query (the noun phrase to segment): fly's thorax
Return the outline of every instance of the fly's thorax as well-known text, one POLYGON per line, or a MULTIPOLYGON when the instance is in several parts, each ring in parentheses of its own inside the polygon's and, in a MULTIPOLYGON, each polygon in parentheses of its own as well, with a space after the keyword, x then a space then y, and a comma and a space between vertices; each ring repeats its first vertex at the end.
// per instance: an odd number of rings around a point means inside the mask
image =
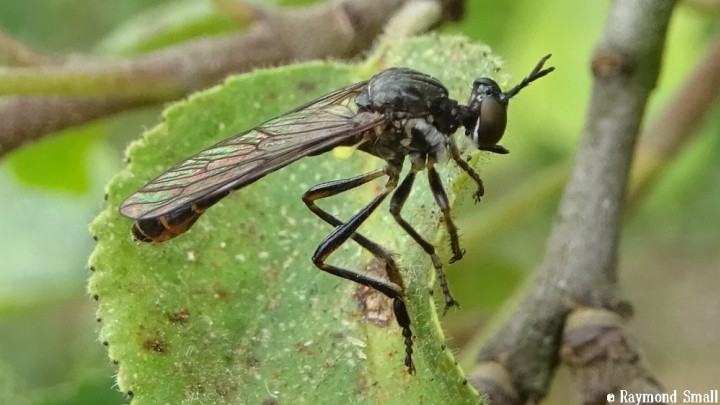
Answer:
POLYGON ((429 115, 427 117, 408 119, 404 127, 405 137, 400 144, 406 143, 409 150, 413 152, 420 152, 430 157, 433 161, 440 162, 445 162, 447 158, 448 143, 450 142, 452 134, 446 134, 438 130, 433 123, 433 116, 429 115))
POLYGON ((428 115, 428 122, 432 124, 441 132, 448 135, 453 135, 462 124, 461 116, 462 108, 456 100, 446 98, 442 99, 436 99, 430 107, 430 111, 428 115))
POLYGON ((423 116, 429 114, 432 106, 448 98, 448 91, 436 78, 408 68, 392 68, 381 72, 371 78, 366 88, 355 97, 355 102, 361 110, 385 113, 403 113, 413 116, 423 116))
POLYGON ((455 100, 449 99, 447 90, 436 78, 408 68, 392 68, 379 73, 371 78, 366 88, 356 96, 354 100, 360 111, 381 113, 388 117, 390 122, 382 133, 370 141, 362 145, 361 149, 387 161, 402 159, 412 153, 430 157, 438 161, 444 160, 447 153, 447 140, 455 131, 461 123, 458 117, 458 104, 455 100))
POLYGON ((411 154, 419 154, 423 156, 430 157, 435 161, 441 162, 446 159, 448 143, 452 134, 445 134, 435 127, 433 115, 427 115, 418 117, 405 113, 394 113, 389 123, 381 133, 376 133, 359 147, 359 149, 387 161, 401 161, 411 154))

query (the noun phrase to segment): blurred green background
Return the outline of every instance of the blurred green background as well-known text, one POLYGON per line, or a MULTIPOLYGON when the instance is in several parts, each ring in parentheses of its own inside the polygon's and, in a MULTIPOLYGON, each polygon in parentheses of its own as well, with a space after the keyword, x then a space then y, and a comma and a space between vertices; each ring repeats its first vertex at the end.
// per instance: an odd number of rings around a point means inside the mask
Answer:
MULTIPOLYGON (((86 225, 102 209, 105 183, 122 167, 123 147, 160 119, 161 107, 147 108, 64 131, 10 153, 0 163, 0 315, 0 403, 81 404, 117 404, 126 400, 112 388, 115 370, 96 337, 95 304, 86 294, 87 258, 94 246, 86 225)), ((449 269, 450 282, 463 307, 445 317, 446 326, 458 349, 494 314, 537 263, 543 249, 561 190, 556 179, 570 166, 583 122, 590 86, 589 59, 611 3, 562 0, 551 2, 495 0, 468 2, 465 20, 443 26, 443 32, 460 33, 487 43, 505 59, 513 83, 525 75, 541 56, 551 51, 557 71, 545 79, 547 92, 524 91, 513 103, 504 144, 513 152, 507 156, 488 158, 481 168, 487 194, 480 205, 466 204, 456 214, 467 256, 449 269)), ((706 390, 717 387, 720 370, 720 293, 720 226, 720 117, 717 106, 696 137, 667 168, 649 194, 628 217, 621 247, 620 278, 626 293, 635 306, 636 314, 631 325, 658 377, 668 389, 706 390)), ((121 2, 77 0, 0 0, 0 27, 38 51, 50 54, 132 52, 139 29, 154 17, 127 25, 137 15, 164 16, 170 25, 186 17, 176 10, 194 8, 193 16, 209 14, 212 6, 203 1, 179 3, 156 0, 128 0, 121 2)), ((651 102, 646 123, 651 121, 683 83, 714 33, 718 31, 717 15, 688 6, 679 6, 672 21, 661 79, 651 102)), ((178 25, 200 32, 216 32, 230 27, 226 20, 211 17, 212 27, 186 20, 178 25)), ((575 396, 562 371, 548 403, 556 403, 565 395, 575 396)), ((281 5, 302 3, 283 1, 281 5)))

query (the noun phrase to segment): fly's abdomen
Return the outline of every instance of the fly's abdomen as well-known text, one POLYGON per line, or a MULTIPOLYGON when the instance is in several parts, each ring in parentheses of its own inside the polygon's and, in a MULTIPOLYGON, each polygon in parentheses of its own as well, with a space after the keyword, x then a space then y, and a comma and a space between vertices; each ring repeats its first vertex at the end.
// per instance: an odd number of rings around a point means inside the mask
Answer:
POLYGON ((134 239, 142 242, 163 242, 173 238, 187 231, 195 222, 200 216, 202 212, 197 212, 191 209, 185 209, 158 217, 138 220, 133 224, 132 231, 132 235, 134 239))
POLYGON ((158 243, 166 241, 186 232, 204 212, 208 208, 214 204, 229 193, 229 191, 199 201, 189 206, 178 208, 171 211, 164 215, 148 218, 137 219, 133 225, 132 230, 132 235, 135 240, 143 242, 154 242, 158 243))

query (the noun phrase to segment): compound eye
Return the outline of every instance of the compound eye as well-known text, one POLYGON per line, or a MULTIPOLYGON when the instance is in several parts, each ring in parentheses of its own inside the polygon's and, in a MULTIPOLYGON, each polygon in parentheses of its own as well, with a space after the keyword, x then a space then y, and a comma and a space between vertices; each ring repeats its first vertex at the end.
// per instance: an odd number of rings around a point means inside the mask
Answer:
POLYGON ((489 96, 482 99, 480 103, 479 115, 472 132, 470 135, 476 146, 493 146, 502 138, 507 124, 507 113, 506 108, 495 96, 489 96))

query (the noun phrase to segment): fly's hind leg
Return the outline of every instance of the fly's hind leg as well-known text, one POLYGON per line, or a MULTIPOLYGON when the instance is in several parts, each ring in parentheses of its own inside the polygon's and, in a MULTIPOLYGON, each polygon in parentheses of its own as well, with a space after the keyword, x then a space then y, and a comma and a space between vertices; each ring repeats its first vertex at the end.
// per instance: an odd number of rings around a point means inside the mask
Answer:
POLYGON ((383 248, 356 232, 359 227, 397 186, 398 176, 398 169, 393 167, 381 172, 373 172, 350 179, 327 183, 314 187, 303 198, 309 208, 321 218, 332 225, 336 226, 335 230, 320 243, 312 258, 314 264, 320 269, 336 276, 353 281, 378 290, 393 300, 393 306, 395 317, 402 330, 406 350, 405 364, 411 374, 415 372, 415 367, 412 359, 413 349, 412 333, 410 327, 410 319, 404 300, 404 293, 401 277, 398 283, 391 281, 387 282, 350 270, 327 264, 326 259, 345 242, 351 238, 361 245, 382 258, 391 258, 389 253, 383 248), (383 190, 367 205, 346 222, 343 223, 314 204, 314 200, 342 192, 358 186, 381 176, 384 172, 389 178, 383 190))
MULTIPOLYGON (((313 213, 332 226, 337 227, 343 225, 343 222, 331 214, 316 205, 314 201, 333 196, 363 185, 373 180, 387 175, 386 169, 379 169, 352 178, 333 181, 328 182, 317 185, 308 190, 303 196, 303 201, 306 205, 313 213)), ((376 243, 359 233, 354 232, 351 237, 354 241, 377 257, 385 261, 386 265, 386 270, 389 280, 404 288, 402 278, 400 274, 399 267, 395 261, 391 252, 382 246, 376 243)))

